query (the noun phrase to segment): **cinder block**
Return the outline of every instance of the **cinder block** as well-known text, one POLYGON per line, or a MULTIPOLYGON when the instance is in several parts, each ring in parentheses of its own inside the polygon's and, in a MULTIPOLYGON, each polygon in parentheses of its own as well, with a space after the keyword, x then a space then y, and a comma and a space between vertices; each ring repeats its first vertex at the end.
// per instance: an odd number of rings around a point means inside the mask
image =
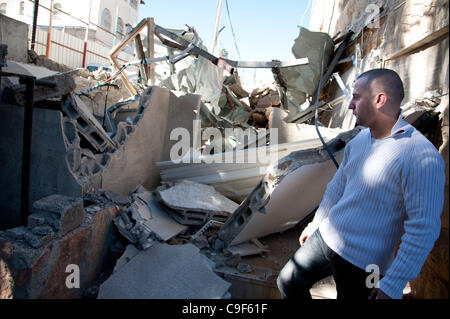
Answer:
POLYGON ((56 194, 40 199, 33 204, 33 214, 40 213, 47 213, 56 214, 57 218, 53 221, 53 225, 58 231, 58 236, 61 237, 78 227, 82 224, 84 217, 83 202, 81 198, 77 199, 63 195, 56 194))
POLYGON ((55 236, 55 234, 53 231, 45 235, 40 235, 34 234, 30 232, 26 232, 24 235, 24 239, 28 242, 28 244, 34 248, 39 248, 45 246, 53 240, 55 236))
POLYGON ((11 238, 15 239, 20 240, 24 239, 24 235, 28 232, 27 228, 23 226, 19 226, 21 227, 17 227, 5 230, 4 234, 11 238))
POLYGON ((34 213, 28 216, 28 220, 27 225, 28 229, 33 229, 34 227, 48 225, 54 227, 55 227, 55 222, 58 218, 58 215, 52 213, 48 213, 43 212, 39 213, 34 213))

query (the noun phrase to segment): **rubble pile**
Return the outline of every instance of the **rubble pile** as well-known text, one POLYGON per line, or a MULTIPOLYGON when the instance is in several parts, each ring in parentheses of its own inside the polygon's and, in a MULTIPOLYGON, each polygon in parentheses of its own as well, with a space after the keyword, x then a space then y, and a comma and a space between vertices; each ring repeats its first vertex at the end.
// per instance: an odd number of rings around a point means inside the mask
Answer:
MULTIPOLYGON (((73 70, 29 51, 29 62, 53 72, 37 78, 47 85, 35 85, 33 95, 33 141, 30 146, 30 198, 32 205, 26 226, 14 227, 0 234, 1 245, 21 248, 19 258, 9 252, 5 260, 17 260, 26 255, 27 266, 19 265, 15 275, 23 270, 40 274, 40 258, 54 257, 56 268, 70 259, 70 251, 58 252, 62 248, 78 249, 77 262, 88 268, 89 277, 83 279, 85 298, 230 298, 232 285, 224 279, 231 276, 273 287, 276 271, 257 267, 250 262, 252 256, 266 257, 272 251, 258 240, 271 234, 284 232, 311 217, 335 171, 329 153, 341 162, 344 146, 362 129, 350 123, 339 125, 319 124, 328 152, 317 135, 316 127, 305 122, 313 119, 313 95, 318 89, 323 50, 327 73, 322 84, 332 85, 331 74, 335 71, 334 78, 339 79, 338 59, 349 43, 333 41, 328 34, 301 29, 293 48, 295 58, 308 57, 309 64, 272 68, 275 78, 274 85, 253 89, 250 93, 243 89, 237 68, 226 73, 216 60, 210 62, 201 55, 203 49, 198 38, 179 31, 190 42, 188 48, 160 39, 168 48, 167 64, 170 74, 156 74, 157 84, 129 82, 117 72, 73 70), (176 138, 186 136, 189 143, 178 152, 172 150, 183 143, 176 138), (170 60, 176 48, 185 54, 170 60), (249 160, 253 151, 259 151, 257 159, 249 160), (208 135, 211 130, 223 134, 219 137, 208 135), (114 257, 106 263, 102 258, 109 254, 114 257), (193 43, 197 44, 195 53, 189 53, 193 43), (232 163, 222 161, 231 154, 232 163), (224 133, 231 128, 232 136, 224 133), (90 240, 97 244, 89 248, 90 240), (275 134, 266 129, 277 129, 275 134)), ((5 192, 0 200, 15 217, 20 213, 20 180, 22 145, 18 143, 25 117, 19 106, 25 105, 30 96, 26 84, 8 77, 1 81, 0 145, 7 163, 1 182, 5 192)), ((441 109, 439 91, 404 105, 403 117, 426 134, 433 129, 441 109)), ((44 274, 31 278, 25 296, 51 296, 56 287, 39 288, 44 274)), ((319 112, 326 108, 337 117, 345 117, 333 106, 346 102, 346 96, 333 99, 325 93, 319 96, 319 112)))

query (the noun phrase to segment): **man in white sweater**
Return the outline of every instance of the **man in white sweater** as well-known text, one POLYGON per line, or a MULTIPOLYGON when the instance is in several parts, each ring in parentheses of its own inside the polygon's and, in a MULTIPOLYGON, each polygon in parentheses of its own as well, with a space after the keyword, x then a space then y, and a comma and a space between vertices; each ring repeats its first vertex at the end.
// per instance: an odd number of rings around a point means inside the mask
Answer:
POLYGON ((349 109, 353 110, 358 125, 365 127, 345 148, 343 161, 327 188, 321 203, 312 221, 299 237, 301 246, 280 272, 277 283, 283 298, 311 298, 309 290, 314 283, 332 273, 336 283, 338 299, 363 299, 402 298, 402 292, 407 283, 417 277, 440 232, 440 216, 443 207, 445 178, 444 161, 434 146, 418 131, 402 119, 400 105, 404 96, 403 83, 396 72, 386 69, 374 69, 361 74, 355 82, 349 109), (373 279, 377 277, 377 270, 381 279, 373 286, 373 279))

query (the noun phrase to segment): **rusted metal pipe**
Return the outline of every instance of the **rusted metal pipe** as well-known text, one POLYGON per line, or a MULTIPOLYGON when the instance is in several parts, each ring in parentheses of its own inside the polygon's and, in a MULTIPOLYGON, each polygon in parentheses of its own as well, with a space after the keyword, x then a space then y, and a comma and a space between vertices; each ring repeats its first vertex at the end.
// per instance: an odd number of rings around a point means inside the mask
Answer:
POLYGON ((51 37, 52 25, 53 16, 54 0, 51 0, 50 11, 49 22, 47 38, 46 55, 47 58, 49 58, 50 52, 51 37))
POLYGON ((39 0, 34 0, 34 7, 33 16, 32 31, 32 35, 30 49, 33 50, 35 49, 36 29, 37 25, 37 21, 39 4, 39 0))

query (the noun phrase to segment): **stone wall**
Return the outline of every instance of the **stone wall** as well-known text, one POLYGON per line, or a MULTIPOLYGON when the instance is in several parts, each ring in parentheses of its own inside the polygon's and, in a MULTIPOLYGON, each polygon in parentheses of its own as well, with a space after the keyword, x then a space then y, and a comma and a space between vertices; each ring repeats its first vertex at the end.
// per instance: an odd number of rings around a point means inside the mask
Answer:
POLYGON ((81 298, 86 290, 96 280, 103 269, 117 237, 113 224, 114 217, 120 212, 119 207, 112 204, 96 203, 83 209, 82 200, 58 195, 42 199, 34 204, 34 212, 29 218, 27 227, 17 227, 0 233, 0 299, 9 298, 51 298, 81 298), (76 273, 68 265, 75 265, 79 267, 79 288, 69 288, 65 282, 74 283, 73 277, 68 277, 76 273), (62 212, 59 227, 55 227, 55 220, 48 216, 57 211, 62 212), (46 226, 48 230, 47 235, 41 232, 46 226), (52 227, 48 228, 51 223, 52 227))
POLYGON ((8 54, 7 58, 15 61, 22 62, 27 62, 27 46, 28 26, 27 24, 8 17, 4 15, 0 14, 0 43, 7 44, 8 46, 8 54))

